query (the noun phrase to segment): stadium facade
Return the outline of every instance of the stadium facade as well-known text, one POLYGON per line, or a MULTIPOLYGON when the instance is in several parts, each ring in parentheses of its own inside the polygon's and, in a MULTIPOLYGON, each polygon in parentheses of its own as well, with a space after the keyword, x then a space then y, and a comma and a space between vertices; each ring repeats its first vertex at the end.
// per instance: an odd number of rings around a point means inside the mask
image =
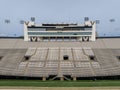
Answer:
POLYGON ((46 39, 50 40, 54 39, 52 40, 57 40, 62 39, 64 41, 65 39, 72 40, 70 39, 75 39, 79 41, 95 41, 96 37, 96 23, 93 21, 87 21, 83 24, 44 24, 38 25, 33 22, 25 22, 24 25, 24 41, 42 41, 46 39))

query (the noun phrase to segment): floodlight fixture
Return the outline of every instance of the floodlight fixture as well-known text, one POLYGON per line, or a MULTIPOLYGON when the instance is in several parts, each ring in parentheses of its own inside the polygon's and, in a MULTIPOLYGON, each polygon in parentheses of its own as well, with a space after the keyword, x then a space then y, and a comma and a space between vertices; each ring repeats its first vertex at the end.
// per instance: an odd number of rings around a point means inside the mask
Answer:
POLYGON ((89 17, 84 17, 84 21, 89 21, 89 17))
POLYGON ((31 17, 31 21, 34 22, 35 22, 35 17, 31 17))
POLYGON ((100 24, 100 20, 95 20, 96 24, 100 24))
POLYGON ((9 19, 5 19, 5 23, 8 24, 10 23, 10 20, 9 19))
POLYGON ((115 22, 115 19, 110 19, 109 21, 111 22, 115 22))
POLYGON ((20 24, 24 24, 25 21, 24 20, 20 20, 20 24))

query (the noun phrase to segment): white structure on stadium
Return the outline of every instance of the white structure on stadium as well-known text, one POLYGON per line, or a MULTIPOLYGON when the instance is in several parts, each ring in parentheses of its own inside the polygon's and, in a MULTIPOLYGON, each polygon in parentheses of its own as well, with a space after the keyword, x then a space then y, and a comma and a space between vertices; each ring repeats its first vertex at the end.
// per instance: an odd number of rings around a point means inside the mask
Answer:
POLYGON ((24 25, 24 41, 43 41, 45 39, 49 39, 47 40, 53 39, 57 40, 58 39, 62 39, 62 40, 66 39, 71 40, 71 39, 75 39, 79 41, 95 41, 96 39, 96 23, 93 21, 87 21, 83 24, 44 24, 38 25, 33 22, 25 22, 24 25))

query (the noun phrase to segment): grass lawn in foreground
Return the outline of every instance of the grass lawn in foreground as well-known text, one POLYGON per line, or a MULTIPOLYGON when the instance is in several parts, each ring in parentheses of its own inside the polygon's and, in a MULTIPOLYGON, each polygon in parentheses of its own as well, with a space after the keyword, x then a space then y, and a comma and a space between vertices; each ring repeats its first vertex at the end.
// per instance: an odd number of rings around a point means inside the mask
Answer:
POLYGON ((79 81, 47 81, 33 80, 0 80, 0 86, 26 86, 41 87, 103 87, 107 86, 105 87, 110 86, 120 86, 120 81, 118 80, 104 80, 90 81, 91 80, 85 81, 87 80, 83 81, 85 80, 79 81))

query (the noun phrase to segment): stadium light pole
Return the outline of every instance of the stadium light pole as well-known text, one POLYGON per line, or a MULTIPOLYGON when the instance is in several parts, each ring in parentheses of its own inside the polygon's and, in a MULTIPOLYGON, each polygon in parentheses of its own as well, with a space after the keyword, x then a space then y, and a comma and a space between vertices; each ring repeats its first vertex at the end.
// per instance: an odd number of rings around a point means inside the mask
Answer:
POLYGON ((115 19, 110 19, 109 21, 111 22, 115 22, 115 19))
POLYGON ((8 24, 10 23, 10 20, 9 19, 5 19, 5 23, 8 24))
POLYGON ((35 17, 31 17, 31 21, 34 22, 35 22, 35 17))
MULTIPOLYGON (((97 25, 96 25, 96 29, 98 29, 98 27, 97 26, 99 23, 100 25, 100 20, 95 20, 95 22, 97 25)), ((96 36, 98 36, 97 30, 96 32, 96 36)))
MULTIPOLYGON (((8 19, 6 19, 4 20, 5 24, 10 24, 10 20, 8 19)), ((9 28, 8 26, 7 28, 9 28)), ((7 36, 9 36, 8 34, 7 36)))
POLYGON ((84 17, 84 19, 85 23, 87 21, 89 21, 89 17, 84 17))
POLYGON ((95 20, 96 24, 100 24, 100 20, 95 20))
POLYGON ((25 21, 24 20, 20 20, 20 24, 24 24, 25 21))
MULTIPOLYGON (((26 20, 21 20, 20 19, 19 24, 21 24, 21 28, 23 29, 23 25, 25 21, 26 20)), ((22 37, 23 37, 23 35, 19 36, 22 37)))
POLYGON ((114 30, 114 25, 112 24, 116 21, 115 20, 114 18, 110 19, 109 22, 111 23, 110 27, 111 25, 111 30, 114 30))

